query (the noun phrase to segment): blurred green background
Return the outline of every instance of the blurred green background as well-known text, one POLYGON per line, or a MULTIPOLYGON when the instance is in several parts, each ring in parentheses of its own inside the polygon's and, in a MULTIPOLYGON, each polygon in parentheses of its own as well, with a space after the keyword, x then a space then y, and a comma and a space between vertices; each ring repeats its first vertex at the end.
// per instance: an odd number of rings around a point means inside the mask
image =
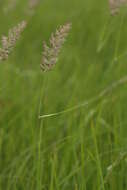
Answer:
POLYGON ((9 29, 16 25, 22 20, 26 20, 28 24, 13 52, 7 61, 0 63, 0 190, 88 190, 127 190, 127 100, 127 40, 126 7, 121 8, 120 13, 112 18, 109 8, 108 1, 102 0, 41 0, 33 11, 28 8, 28 1, 24 0, 15 1, 14 6, 10 5, 11 0, 0 0, 0 36, 7 35, 9 29), (40 70, 40 65, 42 57, 42 42, 49 40, 51 33, 67 22, 72 22, 72 28, 68 38, 60 54, 58 62, 52 71, 44 73, 40 70), (41 99, 41 115, 56 113, 55 116, 38 119, 39 113, 39 103, 41 99))

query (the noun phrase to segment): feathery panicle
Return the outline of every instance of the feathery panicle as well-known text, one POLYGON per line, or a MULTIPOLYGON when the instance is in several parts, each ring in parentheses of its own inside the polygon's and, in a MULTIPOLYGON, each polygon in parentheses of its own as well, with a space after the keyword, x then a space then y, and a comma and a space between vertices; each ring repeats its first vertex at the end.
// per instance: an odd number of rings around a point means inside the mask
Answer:
POLYGON ((121 6, 127 4, 127 0, 109 0, 109 3, 111 15, 113 15, 113 16, 117 14, 118 12, 119 14, 119 10, 121 6))
POLYGON ((24 21, 22 21, 22 22, 18 24, 18 25, 13 28, 9 30, 8 36, 3 36, 1 40, 1 43, 2 47, 0 49, 0 60, 5 60, 9 57, 8 56, 12 51, 15 46, 16 43, 19 38, 20 38, 21 34, 26 26, 26 22, 24 21))
POLYGON ((29 8, 32 9, 33 9, 39 4, 40 0, 29 0, 29 8))
POLYGON ((62 47, 71 28, 71 24, 69 23, 66 24, 62 26, 57 30, 56 30, 55 34, 52 34, 49 43, 50 41, 50 45, 48 46, 45 41, 43 44, 43 48, 42 63, 40 64, 41 68, 43 71, 47 71, 51 70, 56 63, 58 58, 58 55, 62 47))
POLYGON ((28 0, 28 4, 26 10, 25 9, 26 14, 28 14, 32 16, 35 12, 37 6, 39 5, 40 1, 41 0, 28 0))
POLYGON ((7 5, 8 6, 4 7, 4 12, 7 13, 10 11, 12 11, 16 8, 18 1, 19 0, 9 0, 7 5))

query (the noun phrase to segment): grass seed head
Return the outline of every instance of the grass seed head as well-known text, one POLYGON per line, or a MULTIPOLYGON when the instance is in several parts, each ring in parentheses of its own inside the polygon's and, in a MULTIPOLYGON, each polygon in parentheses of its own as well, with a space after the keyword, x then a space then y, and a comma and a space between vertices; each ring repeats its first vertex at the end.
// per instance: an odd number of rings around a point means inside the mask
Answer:
POLYGON ((8 3, 4 8, 4 12, 5 14, 9 13, 9 12, 14 10, 16 7, 19 1, 20 0, 9 0, 8 3))
POLYGON ((42 70, 44 71, 48 71, 51 70, 56 63, 58 59, 58 55, 66 39, 71 28, 71 24, 69 23, 68 23, 64 25, 59 27, 60 28, 56 30, 55 34, 53 34, 52 32, 51 37, 49 41, 49 47, 46 43, 45 41, 43 44, 43 52, 41 65, 40 65, 42 70))
POLYGON ((22 21, 22 22, 18 24, 18 25, 13 28, 9 30, 8 36, 3 36, 1 40, 0 56, 0 60, 5 60, 9 57, 8 56, 12 51, 15 46, 18 39, 20 38, 21 34, 26 26, 26 22, 24 21, 22 21))
POLYGON ((39 4, 40 0, 29 0, 29 8, 32 9, 33 9, 39 4))
POLYGON ((127 0, 109 0, 110 11, 112 16, 113 16, 119 13, 119 10, 121 6, 127 4, 127 0))

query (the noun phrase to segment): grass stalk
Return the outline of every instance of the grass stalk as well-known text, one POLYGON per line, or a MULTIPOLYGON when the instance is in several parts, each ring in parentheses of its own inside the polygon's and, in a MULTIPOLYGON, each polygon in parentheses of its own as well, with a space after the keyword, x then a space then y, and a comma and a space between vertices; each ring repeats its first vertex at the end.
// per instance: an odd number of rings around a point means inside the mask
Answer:
POLYGON ((91 127, 93 138, 95 150, 96 158, 97 169, 100 177, 100 183, 101 181, 100 189, 105 190, 104 180, 102 170, 100 158, 99 153, 97 142, 96 133, 96 129, 94 124, 92 121, 91 126, 91 127))

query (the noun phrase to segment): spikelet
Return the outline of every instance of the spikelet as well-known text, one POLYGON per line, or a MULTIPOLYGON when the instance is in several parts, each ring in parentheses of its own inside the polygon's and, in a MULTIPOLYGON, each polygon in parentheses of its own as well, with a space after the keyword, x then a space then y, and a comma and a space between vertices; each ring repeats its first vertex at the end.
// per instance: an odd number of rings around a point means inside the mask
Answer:
POLYGON ((18 25, 13 28, 9 30, 8 36, 3 36, 1 40, 2 47, 0 49, 0 60, 5 60, 9 57, 8 56, 12 51, 15 46, 18 39, 20 38, 21 34, 26 26, 26 22, 24 21, 22 21, 22 22, 18 24, 18 25))
POLYGON ((119 10, 121 6, 127 4, 127 0, 109 0, 110 11, 112 16, 117 15, 115 14, 119 13, 119 10))
POLYGON ((43 44, 43 48, 42 61, 40 65, 43 72, 44 71, 48 71, 52 69, 56 63, 58 59, 58 55, 62 47, 71 28, 71 24, 69 23, 66 24, 62 26, 57 30, 56 30, 55 34, 52 34, 49 42, 51 44, 48 46, 45 41, 43 44))

